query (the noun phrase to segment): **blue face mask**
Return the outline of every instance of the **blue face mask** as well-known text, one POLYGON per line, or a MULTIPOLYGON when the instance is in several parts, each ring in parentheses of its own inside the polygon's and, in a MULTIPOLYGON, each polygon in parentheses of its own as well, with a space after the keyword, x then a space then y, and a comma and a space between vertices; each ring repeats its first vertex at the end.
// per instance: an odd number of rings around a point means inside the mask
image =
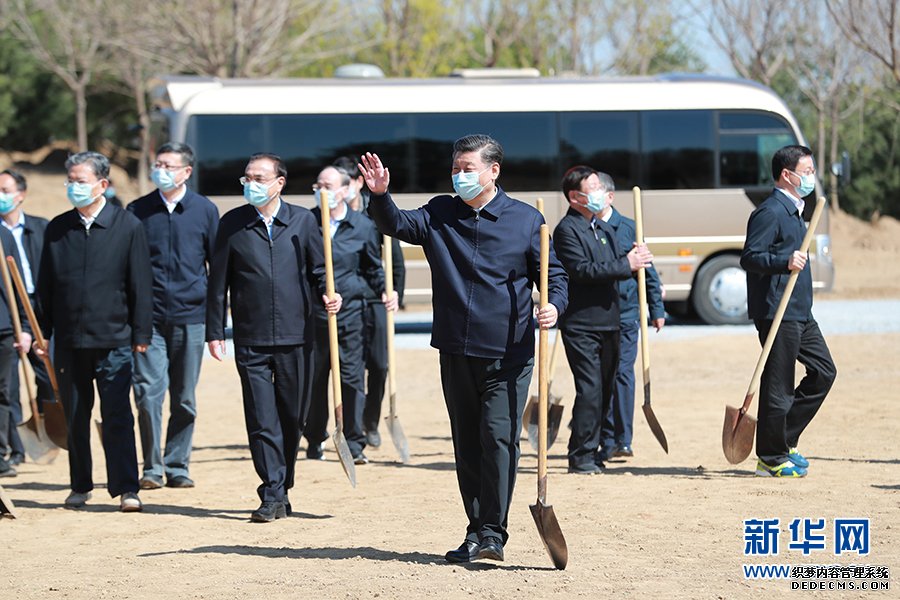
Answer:
POLYGON ((587 193, 588 199, 586 206, 589 211, 596 214, 602 212, 608 205, 606 201, 607 192, 603 191, 595 191, 588 194, 587 193))
POLYGON ((801 175, 792 171, 790 172, 800 178, 800 184, 796 188, 801 198, 807 196, 815 190, 815 174, 801 175))
POLYGON ((86 207, 92 203, 98 196, 92 194, 93 188, 97 184, 69 182, 67 186, 67 196, 72 205, 78 208, 86 207))
POLYGON ((0 193, 0 214, 6 215, 10 212, 15 208, 14 193, 0 193))
MULTIPOLYGON (((326 190, 328 199, 328 204, 329 210, 333 210, 337 208, 340 202, 336 196, 335 191, 330 190, 326 190)), ((321 206, 322 202, 321 197, 321 190, 317 188, 314 192, 315 199, 317 203, 321 206)))
POLYGON ((173 190, 178 187, 176 180, 174 171, 170 171, 160 168, 154 168, 151 173, 151 180, 161 191, 166 192, 173 190))
POLYGON ((246 201, 257 208, 264 205, 270 201, 269 190, 274 181, 267 185, 253 181, 249 181, 243 185, 243 194, 246 201))
POLYGON ((462 200, 467 201, 474 199, 483 191, 485 186, 479 183, 480 174, 488 170, 489 167, 479 172, 461 172, 452 176, 452 181, 455 192, 459 195, 462 200))

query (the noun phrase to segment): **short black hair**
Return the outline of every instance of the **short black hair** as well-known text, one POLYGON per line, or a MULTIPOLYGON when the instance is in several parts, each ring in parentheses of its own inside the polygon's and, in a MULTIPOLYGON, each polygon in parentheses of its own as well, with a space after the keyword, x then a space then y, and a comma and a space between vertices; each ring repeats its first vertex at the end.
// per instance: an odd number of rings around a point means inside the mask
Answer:
POLYGON ((287 169, 281 157, 273 153, 259 152, 251 155, 248 161, 248 164, 258 160, 266 159, 272 161, 275 167, 276 176, 287 178, 287 169))
POLYGON ((455 141, 453 147, 453 156, 462 153, 478 151, 483 161, 488 164, 502 164, 503 156, 503 150, 500 144, 495 140, 489 136, 484 134, 472 134, 460 138, 455 141))
POLYGON ((566 171, 562 180, 562 189, 566 200, 569 201, 569 191, 580 191, 582 182, 591 176, 599 173, 594 169, 584 165, 578 165, 572 167, 566 171))
POLYGON ((167 153, 174 153, 179 154, 182 158, 183 166, 189 166, 193 167, 195 159, 192 147, 187 144, 176 142, 169 142, 159 147, 156 152, 157 158, 160 154, 167 153))
POLYGON ((25 177, 21 173, 8 169, 4 169, 0 174, 1 175, 7 175, 14 179, 17 189, 21 192, 27 191, 27 182, 25 177))
POLYGON ((807 147, 799 145, 789 145, 781 148, 774 153, 772 160, 772 174, 773 180, 777 182, 780 178, 782 170, 787 169, 791 171, 795 170, 800 159, 806 156, 813 156, 812 150, 807 147))
POLYGON ((332 166, 343 169, 352 179, 356 179, 362 175, 358 166, 358 158, 351 156, 341 156, 333 161, 332 166))

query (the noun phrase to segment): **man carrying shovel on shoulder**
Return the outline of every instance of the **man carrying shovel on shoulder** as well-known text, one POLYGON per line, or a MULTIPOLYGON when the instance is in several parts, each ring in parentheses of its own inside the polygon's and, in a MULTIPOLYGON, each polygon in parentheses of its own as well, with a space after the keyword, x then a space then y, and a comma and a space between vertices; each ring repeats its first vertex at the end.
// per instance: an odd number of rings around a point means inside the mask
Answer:
POLYGON ((806 231, 803 216, 804 198, 815 192, 815 171, 811 150, 802 146, 790 145, 777 150, 772 160, 772 175, 776 183, 773 192, 750 216, 740 265, 747 271, 748 312, 758 331, 760 342, 764 345, 791 273, 800 272, 763 371, 760 382, 756 447, 758 458, 756 475, 769 477, 805 477, 809 463, 798 451, 799 437, 814 417, 836 378, 836 369, 822 334, 812 314, 812 279, 806 253, 798 251, 806 231), (795 365, 798 360, 807 370, 798 387, 794 387, 795 365))
MULTIPOLYGON (((376 154, 364 154, 360 168, 372 193, 368 210, 381 233, 424 247, 432 272, 434 318, 431 344, 440 351, 441 381, 451 424, 458 482, 468 520, 463 544, 445 554, 446 561, 456 563, 479 559, 504 560, 503 548, 508 538, 507 520, 519 456, 519 433, 534 362, 533 288, 540 278, 540 227, 545 221, 536 209, 511 198, 497 185, 503 153, 499 143, 485 135, 469 135, 455 141, 450 169, 455 195, 438 195, 417 210, 399 210, 388 192, 389 172, 376 154)), ((551 251, 549 259, 549 303, 536 314, 541 328, 551 328, 568 304, 567 275, 551 251)))

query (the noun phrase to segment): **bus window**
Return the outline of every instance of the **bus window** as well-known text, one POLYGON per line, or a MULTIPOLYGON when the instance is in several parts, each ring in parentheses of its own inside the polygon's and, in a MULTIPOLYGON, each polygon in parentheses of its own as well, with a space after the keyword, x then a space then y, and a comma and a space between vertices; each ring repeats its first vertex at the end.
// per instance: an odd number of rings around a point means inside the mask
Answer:
POLYGON ((641 144, 644 160, 644 185, 649 189, 708 189, 714 187, 714 145, 713 112, 705 110, 687 110, 683 111, 649 111, 641 113, 641 144))
POLYGON ((580 164, 587 165, 607 173, 612 177, 619 189, 628 189, 637 184, 639 159, 638 116, 633 112, 574 112, 560 114, 560 155, 563 169, 580 164))
POLYGON ((555 113, 467 113, 463 114, 427 114, 413 115, 415 126, 415 154, 416 190, 409 191, 429 192, 440 191, 451 192, 450 176, 452 144, 458 138, 464 135, 475 133, 487 134, 500 142, 504 150, 504 158, 499 181, 501 186, 512 193, 516 190, 537 190, 556 189, 559 176, 557 158, 558 149, 555 113))
POLYGON ((719 115, 720 187, 740 186, 753 187, 772 185, 771 172, 771 158, 776 150, 786 145, 796 143, 796 139, 786 122, 772 115, 760 113, 722 111, 719 115))

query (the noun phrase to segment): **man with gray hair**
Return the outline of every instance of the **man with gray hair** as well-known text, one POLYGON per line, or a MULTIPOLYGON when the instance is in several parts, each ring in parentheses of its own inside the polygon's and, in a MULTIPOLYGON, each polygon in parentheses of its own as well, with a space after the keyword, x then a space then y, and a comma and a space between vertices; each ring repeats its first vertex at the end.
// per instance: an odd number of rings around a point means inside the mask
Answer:
POLYGON ((151 177, 157 189, 129 204, 127 209, 142 222, 148 239, 153 277, 153 330, 152 343, 147 352, 135 354, 134 392, 143 452, 143 473, 139 483, 142 490, 162 488, 164 474, 167 487, 188 488, 195 486, 188 471, 197 408, 195 391, 204 349, 207 281, 207 268, 211 260, 219 218, 217 207, 207 198, 189 189, 186 184, 192 173, 194 154, 190 146, 179 143, 168 143, 159 147, 151 177), (160 452, 163 405, 168 387, 170 407, 164 454, 160 452))
MULTIPOLYGON (((545 219, 536 209, 509 197, 497 184, 503 155, 501 145, 487 135, 470 135, 456 140, 452 149, 451 178, 456 195, 438 195, 418 210, 399 210, 388 192, 390 173, 376 154, 364 154, 361 167, 372 196, 368 210, 381 232, 411 244, 423 246, 431 268, 434 312, 431 344, 439 350, 443 392, 450 419, 459 487, 468 520, 463 544, 445 554, 447 562, 466 562, 476 559, 504 560, 503 548, 508 538, 507 522, 519 456, 519 433, 534 362, 534 307, 531 292, 540 279, 540 228, 545 219)), ((536 312, 540 328, 551 328, 568 305, 567 275, 550 248, 549 304, 536 312)))
MULTIPOLYGON (((81 508, 90 498, 93 487, 90 436, 91 413, 94 402, 93 387, 95 383, 99 394, 108 491, 112 497, 120 497, 120 508, 124 513, 143 510, 138 494, 138 471, 134 432, 134 422, 129 395, 132 377, 133 352, 144 353, 152 338, 152 280, 146 236, 139 220, 127 212, 107 202, 103 194, 109 184, 109 163, 107 157, 95 152, 81 152, 67 159, 67 197, 75 208, 54 218, 47 227, 37 286, 39 322, 45 338, 54 338, 54 363, 68 426, 68 449, 71 491, 65 501, 67 508, 81 508)), ((48 349, 35 342, 35 352, 46 354, 48 349)))

